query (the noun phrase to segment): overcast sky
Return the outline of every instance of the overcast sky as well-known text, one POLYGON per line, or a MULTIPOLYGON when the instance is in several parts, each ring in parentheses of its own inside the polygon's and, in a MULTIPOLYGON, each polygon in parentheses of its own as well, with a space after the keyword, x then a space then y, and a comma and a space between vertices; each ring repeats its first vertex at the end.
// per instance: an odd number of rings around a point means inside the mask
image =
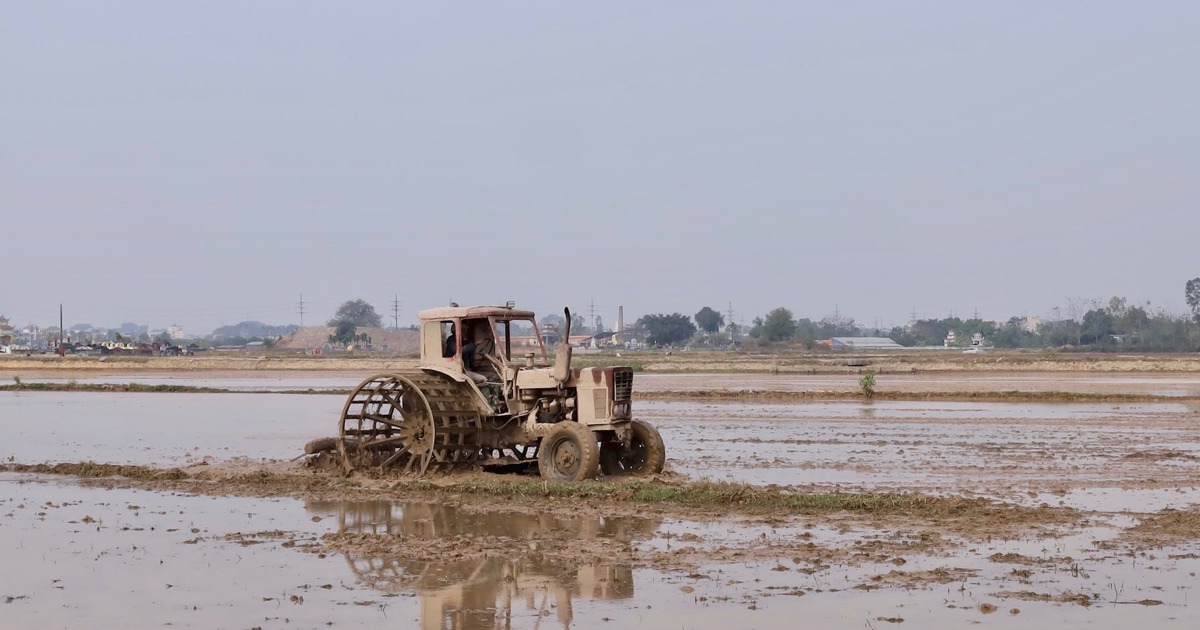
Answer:
POLYGON ((390 321, 393 295, 403 301, 402 324, 414 322, 416 309, 447 304, 517 303, 544 312, 594 303, 610 326, 622 304, 629 320, 641 314, 732 307, 747 321, 779 305, 814 319, 840 312, 866 324, 903 325, 915 308, 919 317, 1044 315, 1070 298, 1122 296, 1184 313, 1184 282, 1200 274, 1200 4, 1191 2, 296 2, 0 2, 0 310, 18 323, 56 324, 61 301, 71 323, 113 326, 127 320, 200 333, 245 319, 294 324, 301 292, 307 305, 306 325, 328 319, 343 300, 363 297, 390 321))

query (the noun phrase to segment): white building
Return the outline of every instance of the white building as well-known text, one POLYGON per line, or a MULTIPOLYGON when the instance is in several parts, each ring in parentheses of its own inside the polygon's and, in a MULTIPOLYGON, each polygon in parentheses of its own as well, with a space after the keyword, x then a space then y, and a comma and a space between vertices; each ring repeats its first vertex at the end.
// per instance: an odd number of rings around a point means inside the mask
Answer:
POLYGON ((168 336, 173 340, 185 339, 183 328, 175 324, 172 324, 167 330, 168 336))

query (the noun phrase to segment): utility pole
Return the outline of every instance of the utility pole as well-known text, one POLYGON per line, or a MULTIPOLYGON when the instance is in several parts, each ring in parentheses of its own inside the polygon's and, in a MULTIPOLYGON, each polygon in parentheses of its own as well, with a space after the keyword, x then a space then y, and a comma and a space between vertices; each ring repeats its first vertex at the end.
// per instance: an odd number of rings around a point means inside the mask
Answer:
POLYGON ((591 321, 591 326, 593 335, 597 334, 596 333, 596 325, 595 314, 596 310, 595 308, 594 299, 590 300, 589 307, 589 317, 591 321))
POLYGON ((731 342, 736 342, 736 334, 738 326, 735 322, 735 313, 731 301, 727 303, 727 310, 726 314, 727 320, 727 328, 729 329, 731 336, 731 342))
POLYGON ((393 311, 394 325, 394 329, 397 330, 399 329, 398 323, 398 319, 401 307, 401 303, 398 299, 398 294, 394 294, 394 298, 392 306, 393 311))
POLYGON ((306 311, 306 304, 303 297, 303 293, 301 293, 299 301, 297 304, 297 312, 299 313, 300 323, 300 328, 304 328, 304 315, 306 311))
POLYGON ((974 318, 975 320, 979 320, 979 312, 977 306, 976 306, 974 310, 974 318))

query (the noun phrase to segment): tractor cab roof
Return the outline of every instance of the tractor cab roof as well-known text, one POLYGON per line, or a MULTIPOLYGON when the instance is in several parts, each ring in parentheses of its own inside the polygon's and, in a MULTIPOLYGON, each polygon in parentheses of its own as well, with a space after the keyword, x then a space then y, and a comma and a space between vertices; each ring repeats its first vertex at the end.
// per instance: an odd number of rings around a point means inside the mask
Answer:
POLYGON ((478 318, 494 318, 502 320, 519 319, 535 319, 535 313, 531 311, 519 310, 505 306, 486 306, 466 307, 450 306, 423 310, 418 313, 419 319, 423 321, 478 318))

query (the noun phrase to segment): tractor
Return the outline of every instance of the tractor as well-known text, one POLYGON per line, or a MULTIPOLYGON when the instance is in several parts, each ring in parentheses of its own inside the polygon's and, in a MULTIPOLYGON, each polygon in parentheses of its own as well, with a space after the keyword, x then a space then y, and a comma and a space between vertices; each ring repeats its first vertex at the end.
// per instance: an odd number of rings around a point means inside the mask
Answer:
POLYGON ((633 369, 628 367, 571 367, 570 309, 564 309, 565 323, 552 360, 545 349, 551 335, 542 333, 532 311, 518 310, 512 302, 502 306, 433 308, 419 312, 420 367, 371 376, 355 388, 344 405, 336 437, 309 442, 305 452, 335 451, 346 473, 366 465, 423 474, 433 471, 466 468, 532 468, 535 462, 542 479, 575 482, 603 475, 652 475, 663 471, 666 451, 660 434, 651 424, 632 418, 633 369))

